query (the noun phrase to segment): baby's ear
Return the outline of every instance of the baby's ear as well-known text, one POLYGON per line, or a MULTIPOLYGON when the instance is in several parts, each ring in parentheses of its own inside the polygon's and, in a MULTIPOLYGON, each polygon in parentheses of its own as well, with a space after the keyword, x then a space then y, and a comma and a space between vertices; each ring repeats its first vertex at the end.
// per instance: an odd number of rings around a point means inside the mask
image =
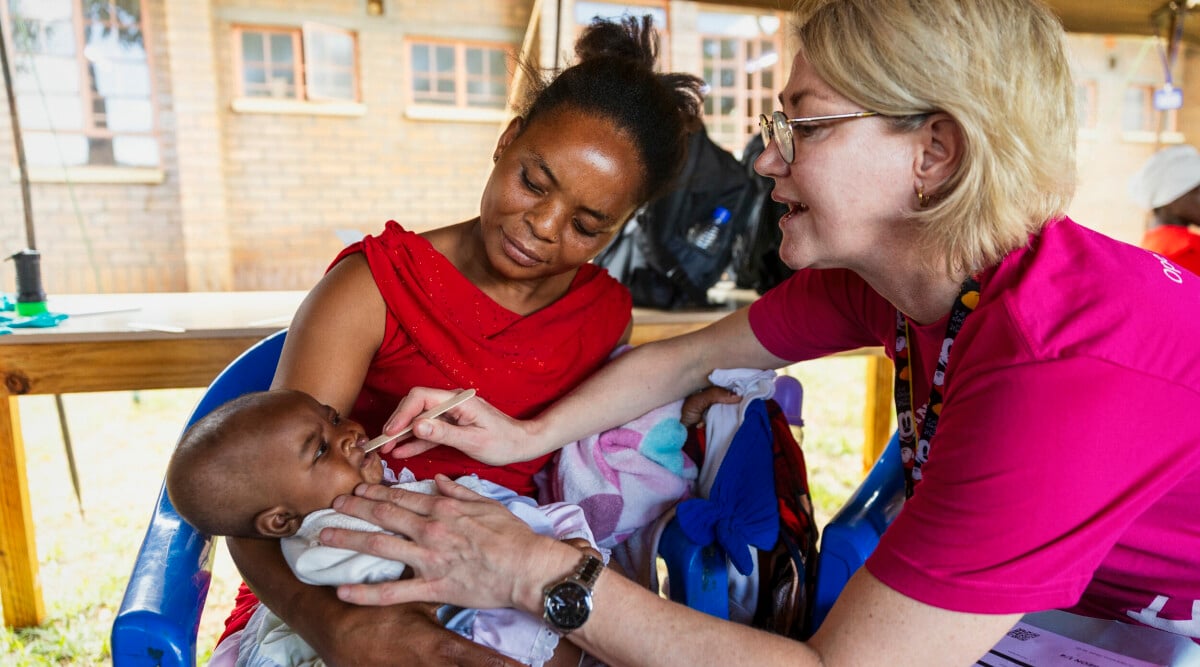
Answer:
POLYGON ((281 538, 293 535, 299 530, 303 517, 282 506, 275 506, 259 513, 255 518, 255 528, 261 536, 269 538, 281 538))

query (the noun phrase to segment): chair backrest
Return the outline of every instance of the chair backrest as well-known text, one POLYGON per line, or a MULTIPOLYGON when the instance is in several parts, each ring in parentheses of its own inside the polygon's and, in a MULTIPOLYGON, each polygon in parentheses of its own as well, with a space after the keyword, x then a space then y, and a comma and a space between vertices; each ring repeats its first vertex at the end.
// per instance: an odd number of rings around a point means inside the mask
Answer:
MULTIPOLYGON (((112 657, 115 667, 190 667, 196 663, 196 640, 199 621, 211 579, 211 567, 216 541, 196 531, 179 517, 170 503, 164 486, 161 490, 147 531, 136 559, 121 607, 114 621, 111 638, 112 657)), ((210 385, 193 411, 185 428, 227 401, 246 393, 270 388, 286 333, 280 331, 255 344, 227 366, 210 385)))
POLYGON ((903 468, 900 458, 898 435, 894 433, 891 439, 861 484, 822 530, 818 560, 812 624, 813 632, 820 625, 850 577, 861 567, 877 545, 881 536, 901 509, 905 498, 905 490, 903 468))

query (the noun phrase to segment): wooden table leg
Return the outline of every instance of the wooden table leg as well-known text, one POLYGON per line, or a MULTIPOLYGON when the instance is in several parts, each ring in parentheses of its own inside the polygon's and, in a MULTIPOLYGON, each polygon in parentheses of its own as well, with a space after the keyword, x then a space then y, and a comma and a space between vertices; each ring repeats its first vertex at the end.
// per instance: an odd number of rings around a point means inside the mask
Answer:
POLYGON ((864 437, 863 456, 864 474, 871 468, 890 440, 892 430, 891 423, 893 412, 893 370, 891 362, 887 357, 876 355, 868 355, 866 371, 866 398, 864 412, 864 437))
POLYGON ((16 396, 0 396, 0 468, 5 474, 0 486, 0 596, 5 626, 22 627, 39 625, 44 620, 45 611, 38 579, 38 561, 28 488, 27 471, 16 396))

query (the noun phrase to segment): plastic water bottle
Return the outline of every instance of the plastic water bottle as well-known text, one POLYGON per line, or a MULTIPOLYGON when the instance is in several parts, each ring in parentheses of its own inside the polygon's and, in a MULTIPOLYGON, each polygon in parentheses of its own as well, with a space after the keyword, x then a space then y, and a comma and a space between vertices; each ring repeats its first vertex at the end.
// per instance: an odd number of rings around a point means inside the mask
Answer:
POLYGON ((693 225, 687 232, 687 239, 689 243, 705 253, 711 253, 716 245, 719 238, 731 218, 731 212, 723 207, 717 207, 713 212, 710 219, 693 225))

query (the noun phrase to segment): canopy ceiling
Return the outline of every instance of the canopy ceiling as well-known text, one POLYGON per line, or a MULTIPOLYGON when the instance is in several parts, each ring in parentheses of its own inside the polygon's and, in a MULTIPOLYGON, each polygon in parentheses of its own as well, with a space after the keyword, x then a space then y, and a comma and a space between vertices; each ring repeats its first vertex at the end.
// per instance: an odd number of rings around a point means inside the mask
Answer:
MULTIPOLYGON (((1154 35, 1156 30, 1163 31, 1170 13, 1168 0, 1043 0, 1058 13, 1067 31, 1088 33, 1154 35), (1160 20, 1157 24, 1152 21, 1152 15, 1157 15, 1160 20)), ((788 9, 793 3, 789 0, 710 0, 718 4, 750 6, 782 10, 788 9)), ((1192 11, 1184 22, 1185 40, 1200 45, 1200 7, 1192 11)))

